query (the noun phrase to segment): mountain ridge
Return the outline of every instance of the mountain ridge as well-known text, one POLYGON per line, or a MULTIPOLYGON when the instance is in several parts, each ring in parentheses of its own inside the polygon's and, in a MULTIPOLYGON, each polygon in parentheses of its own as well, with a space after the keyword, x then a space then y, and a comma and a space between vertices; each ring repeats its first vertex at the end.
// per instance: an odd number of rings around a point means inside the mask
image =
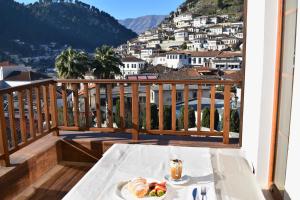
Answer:
POLYGON ((128 18, 121 20, 119 20, 119 23, 128 28, 139 34, 144 32, 148 30, 156 27, 164 20, 167 15, 147 15, 143 16, 135 18, 128 18))

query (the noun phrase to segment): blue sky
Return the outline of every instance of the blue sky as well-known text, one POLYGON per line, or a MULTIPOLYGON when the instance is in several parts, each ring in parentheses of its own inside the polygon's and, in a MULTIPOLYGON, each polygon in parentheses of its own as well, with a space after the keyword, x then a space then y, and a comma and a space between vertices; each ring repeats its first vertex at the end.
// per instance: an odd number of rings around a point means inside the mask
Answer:
MULTIPOLYGON (((166 15, 177 8, 185 0, 81 0, 81 1, 97 7, 101 10, 103 10, 118 19, 131 18, 147 15, 153 15, 151 14, 160 15, 166 15)), ((18 2, 25 3, 32 3, 38 0, 17 0, 18 2)))

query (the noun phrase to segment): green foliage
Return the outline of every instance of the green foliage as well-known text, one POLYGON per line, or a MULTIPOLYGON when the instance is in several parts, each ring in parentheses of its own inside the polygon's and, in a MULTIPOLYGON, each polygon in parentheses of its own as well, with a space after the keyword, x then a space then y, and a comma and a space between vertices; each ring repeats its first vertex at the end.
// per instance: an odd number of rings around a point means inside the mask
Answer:
POLYGON ((166 130, 170 130, 172 127, 172 111, 171 106, 166 106, 168 105, 164 106, 164 129, 166 130))
POLYGON ((210 126, 210 109, 207 107, 203 110, 202 115, 202 123, 201 123, 203 127, 209 128, 210 126))
POLYGON ((158 127, 159 122, 158 117, 158 109, 156 105, 155 104, 151 104, 151 128, 153 129, 157 129, 158 127))
POLYGON ((95 49, 95 54, 91 63, 91 69, 90 69, 94 76, 99 79, 112 79, 117 75, 121 75, 121 71, 120 70, 119 65, 123 65, 120 56, 116 54, 112 48, 108 46, 104 45, 95 49))
MULTIPOLYGON (((196 126, 196 123, 195 112, 193 108, 194 107, 189 107, 188 110, 188 128, 192 128, 196 126)), ((180 116, 178 125, 180 129, 183 129, 184 127, 184 106, 182 106, 180 110, 180 116)))
POLYGON ((243 18, 243 14, 244 0, 187 0, 179 7, 181 8, 181 12, 188 12, 196 14, 207 15, 217 15, 228 14, 229 16, 229 21, 234 21, 239 20, 243 18))
POLYGON ((233 109, 232 111, 231 109, 230 116, 230 131, 233 132, 239 132, 240 121, 240 117, 237 109, 233 109))
POLYGON ((134 32, 119 24, 117 20, 108 14, 93 7, 80 4, 64 3, 53 3, 47 4, 41 3, 37 3, 27 5, 21 4, 11 0, 0 0, 0 10, 1 16, 0 25, 6 29, 1 32, 0 43, 0 49, 4 51, 8 51, 12 53, 18 53, 22 55, 28 55, 35 53, 28 44, 49 44, 54 41, 58 47, 62 47, 66 44, 76 48, 84 49, 90 51, 94 49, 99 45, 106 44, 116 46, 125 42, 137 36, 134 32), (21 46, 15 44, 14 39, 19 39, 27 43, 21 46))
POLYGON ((88 69, 88 59, 87 54, 82 51, 77 51, 69 47, 69 48, 61 52, 61 54, 57 56, 56 60, 55 61, 55 67, 57 70, 58 76, 59 78, 68 79, 72 79, 83 78, 85 73, 88 69))
MULTIPOLYGON (((202 125, 203 127, 210 128, 210 110, 207 106, 203 111, 202 114, 202 125)), ((220 121, 219 117, 219 113, 217 109, 215 109, 214 118, 214 128, 215 130, 219 130, 219 121, 220 121)))
POLYGON ((185 41, 181 46, 182 51, 183 50, 186 50, 187 48, 187 43, 185 41))

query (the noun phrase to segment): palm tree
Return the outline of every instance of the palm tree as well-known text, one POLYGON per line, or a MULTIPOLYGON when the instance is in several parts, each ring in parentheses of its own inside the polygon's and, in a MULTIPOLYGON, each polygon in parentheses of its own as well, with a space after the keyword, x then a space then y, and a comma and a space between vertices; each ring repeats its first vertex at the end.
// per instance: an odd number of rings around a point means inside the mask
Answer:
POLYGON ((96 48, 94 58, 91 65, 91 70, 94 76, 98 79, 111 79, 115 78, 115 75, 121 75, 121 72, 119 66, 123 66, 120 56, 116 53, 114 51, 111 47, 104 45, 103 46, 96 48))
POLYGON ((77 51, 69 47, 69 48, 61 52, 61 54, 57 56, 55 62, 55 66, 57 70, 58 76, 59 78, 68 79, 72 79, 83 78, 85 73, 88 69, 87 65, 88 61, 88 57, 86 53, 82 51, 77 51))
MULTIPOLYGON (((94 57, 91 63, 91 71, 96 78, 99 79, 114 79, 116 74, 117 75, 121 75, 122 74, 120 69, 119 66, 124 66, 119 55, 116 53, 114 51, 111 47, 104 45, 103 46, 96 48, 94 57)), ((106 122, 108 122, 108 101, 107 103, 108 96, 107 91, 107 87, 105 87, 106 103, 106 107, 105 111, 106 117, 106 122)))

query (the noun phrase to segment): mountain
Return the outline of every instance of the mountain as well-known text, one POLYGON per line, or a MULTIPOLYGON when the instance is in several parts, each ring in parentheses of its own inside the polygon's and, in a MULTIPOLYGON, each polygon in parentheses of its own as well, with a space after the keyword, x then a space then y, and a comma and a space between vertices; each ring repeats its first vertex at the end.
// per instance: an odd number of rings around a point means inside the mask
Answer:
MULTIPOLYGON (((187 0, 177 9, 177 13, 179 10, 181 13, 188 12, 195 14, 206 15, 217 15, 228 14, 231 20, 234 21, 238 21, 242 20, 243 16, 244 0, 187 0)), ((170 13, 173 14, 175 13, 170 13)))
POLYGON ((2 29, 0 32, 0 50, 23 55, 29 54, 32 49, 28 46, 54 43, 60 46, 69 45, 75 48, 80 48, 89 51, 100 45, 105 44, 116 46, 125 42, 137 36, 134 32, 119 24, 117 20, 108 14, 94 7, 76 0, 75 3, 68 3, 63 1, 51 0, 40 0, 41 3, 30 4, 26 6, 11 0, 0 0, 0 11, 1 15, 0 22, 2 29), (16 41, 22 41, 21 45, 16 43, 16 41))
POLYGON ((164 20, 166 16, 164 15, 147 15, 149 16, 144 16, 136 18, 130 18, 122 20, 119 20, 119 23, 139 34, 144 32, 148 30, 156 27, 164 20))

